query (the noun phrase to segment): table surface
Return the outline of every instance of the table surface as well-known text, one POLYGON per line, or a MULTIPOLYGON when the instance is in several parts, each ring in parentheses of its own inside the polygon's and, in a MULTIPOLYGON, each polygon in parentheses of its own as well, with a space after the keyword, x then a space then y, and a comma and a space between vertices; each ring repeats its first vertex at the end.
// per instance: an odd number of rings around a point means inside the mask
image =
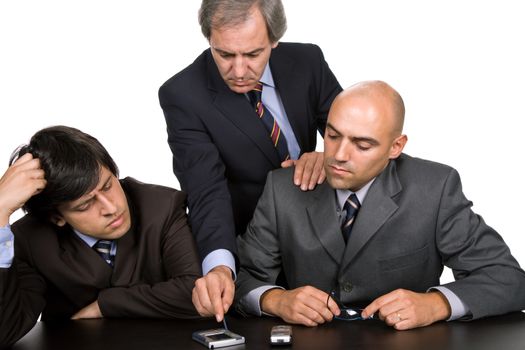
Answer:
MULTIPOLYGON (((502 316, 492 317, 471 322, 440 322, 427 327, 406 331, 397 331, 378 320, 354 321, 350 322, 338 320, 316 327, 293 326, 293 346, 273 347, 269 344, 270 328, 275 325, 283 324, 282 320, 268 317, 258 318, 245 318, 228 315, 227 320, 230 330, 244 336, 246 340, 245 345, 223 348, 228 350, 249 349, 396 349, 408 350, 413 349, 499 349, 525 349, 525 313, 519 312, 502 316)), ((124 350, 191 349, 202 350, 206 348, 190 338, 193 331, 222 327, 212 319, 198 320, 105 319, 72 321, 57 324, 40 322, 12 348, 17 350, 28 349, 34 350, 45 349, 71 349, 124 350)))

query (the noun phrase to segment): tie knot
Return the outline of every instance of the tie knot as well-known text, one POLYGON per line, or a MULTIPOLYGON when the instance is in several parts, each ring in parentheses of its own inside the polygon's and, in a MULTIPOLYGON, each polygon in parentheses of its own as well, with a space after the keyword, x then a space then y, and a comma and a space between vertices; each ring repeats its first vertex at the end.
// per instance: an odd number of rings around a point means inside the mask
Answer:
POLYGON ((93 247, 94 247, 95 250, 105 252, 106 252, 107 250, 108 254, 111 249, 111 245, 112 241, 111 240, 107 240, 101 239, 96 242, 93 247))
POLYGON ((360 207, 360 203, 355 193, 352 193, 347 199, 344 205, 344 208, 342 209, 348 210, 349 208, 353 208, 354 210, 358 210, 360 207))
POLYGON ((257 109, 257 105, 260 101, 261 103, 263 84, 260 82, 258 82, 254 88, 248 94, 248 96, 252 105, 257 109))
POLYGON ((111 254, 111 248, 112 242, 111 240, 107 240, 101 239, 96 242, 93 247, 96 252, 111 266, 113 266, 114 258, 111 254))
POLYGON ((262 82, 259 81, 256 85, 252 91, 259 92, 257 93, 262 93, 263 86, 262 82))

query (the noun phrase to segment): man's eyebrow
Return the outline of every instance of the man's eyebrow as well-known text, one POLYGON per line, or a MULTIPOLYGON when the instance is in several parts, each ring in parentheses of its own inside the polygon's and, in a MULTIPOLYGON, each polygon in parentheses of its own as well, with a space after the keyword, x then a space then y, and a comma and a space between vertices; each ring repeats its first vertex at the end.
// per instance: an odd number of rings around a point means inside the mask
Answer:
POLYGON ((108 184, 109 183, 110 183, 112 179, 112 174, 111 176, 110 174, 104 183, 101 188, 103 188, 107 186, 108 184))
MULTIPOLYGON (((211 47, 220 54, 225 55, 235 55, 235 53, 229 51, 216 47, 211 47)), ((259 53, 263 51, 265 49, 262 47, 251 50, 252 51, 247 52, 241 54, 243 55, 254 55, 259 53)))
POLYGON ((233 53, 222 49, 221 48, 213 47, 212 46, 213 50, 214 50, 221 54, 229 54, 233 55, 233 53))
POLYGON ((94 195, 90 197, 75 205, 71 208, 69 209, 73 210, 77 210, 81 207, 88 203, 89 202, 94 200, 95 196, 94 195))
POLYGON ((341 134, 333 125, 328 122, 327 123, 326 128, 329 128, 335 132, 339 134, 341 134))
MULTIPOLYGON (((80 207, 93 200, 95 196, 94 195, 87 198, 80 203, 77 204, 72 207, 71 210, 76 210, 80 207)), ((106 187, 110 182, 112 178, 110 174, 104 183, 101 187, 101 189, 106 187)))
POLYGON ((252 55, 257 54, 263 51, 265 49, 263 48, 257 48, 249 52, 243 54, 246 55, 252 55))
MULTIPOLYGON (((360 142, 364 142, 368 143, 372 145, 379 145, 379 142, 375 139, 370 137, 360 136, 362 137, 357 136, 355 137, 351 137, 352 142, 356 143, 360 142)), ((326 127, 328 130, 328 128, 340 135, 341 135, 341 131, 340 133, 333 125, 328 122, 326 127)))

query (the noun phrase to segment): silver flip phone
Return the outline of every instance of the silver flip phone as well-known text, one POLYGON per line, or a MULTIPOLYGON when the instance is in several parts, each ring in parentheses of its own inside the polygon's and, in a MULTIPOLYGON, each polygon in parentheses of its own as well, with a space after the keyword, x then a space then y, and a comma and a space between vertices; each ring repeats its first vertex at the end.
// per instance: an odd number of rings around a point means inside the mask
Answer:
POLYGON ((192 334, 192 339, 202 344, 208 348, 211 349, 230 346, 239 344, 243 344, 245 342, 245 338, 241 336, 223 328, 216 329, 197 331, 192 334))

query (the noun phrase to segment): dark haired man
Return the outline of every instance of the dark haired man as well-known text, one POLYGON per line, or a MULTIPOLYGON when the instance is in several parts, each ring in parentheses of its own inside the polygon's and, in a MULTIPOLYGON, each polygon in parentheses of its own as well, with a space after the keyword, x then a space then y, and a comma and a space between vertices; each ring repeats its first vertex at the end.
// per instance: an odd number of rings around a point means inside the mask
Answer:
POLYGON ((57 126, 41 130, 34 135, 28 145, 21 148, 12 158, 11 165, 0 180, 0 347, 14 343, 32 328, 41 312, 43 321, 66 319, 113 317, 193 318, 198 316, 191 302, 191 289, 201 273, 195 245, 186 220, 184 194, 173 189, 141 183, 131 178, 118 180, 118 168, 103 146, 94 138, 74 128, 57 126), (26 216, 9 227, 9 218, 13 212, 22 207, 27 212, 26 216))
POLYGON ((273 169, 295 165, 294 183, 303 190, 311 190, 325 178, 322 162, 322 153, 315 152, 317 131, 324 133, 329 107, 341 88, 325 60, 319 47, 309 44, 279 42, 286 30, 286 17, 281 0, 203 0, 199 13, 199 21, 203 34, 211 45, 192 64, 167 81, 159 90, 159 99, 166 119, 169 144, 173 154, 173 168, 183 190, 188 193, 189 216, 200 254, 204 276, 197 281, 193 294, 194 305, 202 315, 215 315, 219 322, 233 301, 236 246, 235 236, 244 232, 264 187, 267 173, 273 169))

